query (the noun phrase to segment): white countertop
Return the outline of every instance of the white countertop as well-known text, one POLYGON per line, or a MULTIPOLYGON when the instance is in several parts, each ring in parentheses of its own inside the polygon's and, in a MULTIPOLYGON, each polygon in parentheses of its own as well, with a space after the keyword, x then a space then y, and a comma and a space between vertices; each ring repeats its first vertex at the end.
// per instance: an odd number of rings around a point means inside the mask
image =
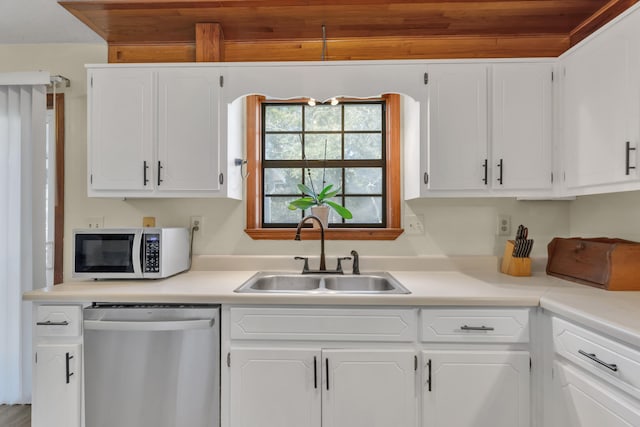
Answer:
MULTIPOLYGON (((548 276, 543 272, 536 272, 530 277, 513 277, 498 273, 496 261, 487 256, 480 267, 477 260, 469 262, 412 262, 395 264, 412 269, 418 264, 434 270, 390 270, 391 274, 412 292, 407 295, 324 293, 303 294, 287 293, 234 293, 235 289, 255 274, 256 270, 237 270, 231 271, 209 270, 189 271, 166 279, 156 280, 89 281, 68 282, 49 288, 24 293, 24 300, 43 302, 135 302, 158 303, 193 303, 299 305, 437 306, 539 306, 560 315, 598 329, 620 339, 640 346, 640 292, 612 292, 573 283, 548 276)), ((269 264, 281 271, 282 265, 269 264)), ((385 268, 385 263, 374 263, 385 268)), ((237 267, 234 263, 226 264, 231 267, 237 267)))

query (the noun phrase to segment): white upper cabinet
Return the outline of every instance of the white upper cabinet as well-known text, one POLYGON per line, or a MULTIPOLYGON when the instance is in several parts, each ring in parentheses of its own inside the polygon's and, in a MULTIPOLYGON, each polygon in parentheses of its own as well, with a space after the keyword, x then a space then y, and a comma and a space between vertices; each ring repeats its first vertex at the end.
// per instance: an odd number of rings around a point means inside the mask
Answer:
POLYGON ((566 189, 572 194, 587 194, 640 188, 638 184, 638 144, 640 137, 640 14, 636 11, 586 41, 561 59, 563 82, 563 95, 564 149, 566 189))
POLYGON ((429 66, 428 96, 427 149, 427 161, 428 169, 422 180, 429 190, 459 191, 482 190, 486 189, 488 151, 487 146, 488 139, 487 102, 488 66, 484 64, 449 64, 429 66))
POLYGON ((139 65, 123 67, 103 66, 89 67, 89 89, 88 194, 95 197, 211 197, 222 196, 239 198, 239 191, 233 190, 226 175, 230 162, 226 157, 230 151, 221 141, 226 141, 226 115, 221 115, 221 72, 215 67, 164 67, 139 65))
POLYGON ((491 155, 492 161, 491 168, 493 172, 491 187, 496 190, 550 190, 552 186, 552 65, 548 63, 506 63, 492 65, 492 100, 491 155))
POLYGON ((89 142, 88 146, 89 166, 89 193, 102 190, 148 192, 152 191, 151 172, 153 158, 155 110, 154 72, 149 69, 127 69, 118 70, 98 69, 89 71, 89 142))
MULTIPOLYGON (((427 90, 424 107, 420 109, 421 155, 416 155, 416 142, 410 139, 405 146, 407 170, 405 191, 407 198, 430 196, 552 196, 552 127, 553 107, 552 74, 553 66, 551 62, 521 62, 503 63, 458 63, 429 65, 427 90), (421 164, 419 172, 415 165, 419 157, 421 164), (415 180, 420 181, 420 188, 416 186, 415 180)), ((412 110, 404 108, 410 123, 415 121, 412 110)))

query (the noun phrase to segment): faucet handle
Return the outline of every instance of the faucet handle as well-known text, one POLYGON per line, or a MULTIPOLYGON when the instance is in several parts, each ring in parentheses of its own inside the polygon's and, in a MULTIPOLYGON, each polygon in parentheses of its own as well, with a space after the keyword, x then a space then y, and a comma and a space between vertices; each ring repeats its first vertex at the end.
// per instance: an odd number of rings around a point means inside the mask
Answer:
POLYGON ((342 274, 343 272, 342 268, 341 261, 346 260, 351 260, 351 257, 338 257, 337 260, 337 266, 336 270, 337 272, 342 274))
POLYGON ((296 260, 304 260, 304 264, 302 274, 307 273, 309 270, 308 257, 304 257, 296 256, 293 258, 296 260))

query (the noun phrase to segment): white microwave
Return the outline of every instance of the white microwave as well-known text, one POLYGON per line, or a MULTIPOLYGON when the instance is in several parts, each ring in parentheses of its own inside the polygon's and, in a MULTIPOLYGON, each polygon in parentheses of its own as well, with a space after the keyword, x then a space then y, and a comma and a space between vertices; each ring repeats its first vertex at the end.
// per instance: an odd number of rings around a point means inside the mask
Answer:
POLYGON ((96 229, 77 229, 73 231, 73 253, 74 259, 72 277, 79 278, 108 279, 155 279, 168 277, 189 269, 190 265, 190 237, 188 228, 100 228, 96 229))

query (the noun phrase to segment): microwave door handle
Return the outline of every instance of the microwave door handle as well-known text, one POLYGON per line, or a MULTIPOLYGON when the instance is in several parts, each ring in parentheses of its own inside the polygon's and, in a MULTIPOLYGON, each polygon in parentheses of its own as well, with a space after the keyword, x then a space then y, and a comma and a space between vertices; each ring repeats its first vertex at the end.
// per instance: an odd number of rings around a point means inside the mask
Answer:
POLYGON ((199 329, 207 329, 212 327, 215 322, 215 318, 210 319, 186 320, 154 321, 116 321, 94 320, 84 320, 83 324, 84 330, 126 331, 179 331, 199 329))
POLYGON ((135 232, 134 240, 133 245, 133 265, 134 273, 136 277, 143 277, 142 258, 142 241, 144 237, 143 231, 141 230, 135 232))

